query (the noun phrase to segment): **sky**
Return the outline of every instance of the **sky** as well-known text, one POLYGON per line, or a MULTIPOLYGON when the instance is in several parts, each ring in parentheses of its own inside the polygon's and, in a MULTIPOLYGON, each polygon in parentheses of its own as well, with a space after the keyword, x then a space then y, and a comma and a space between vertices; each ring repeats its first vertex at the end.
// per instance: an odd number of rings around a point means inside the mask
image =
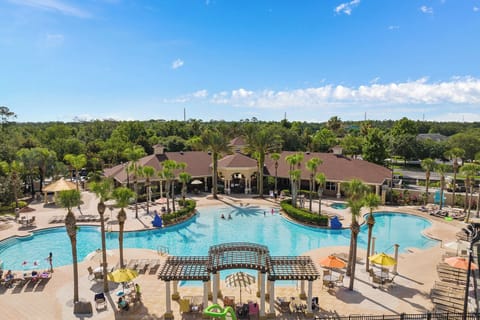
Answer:
POLYGON ((0 104, 16 113, 18 122, 71 121, 88 121, 96 119, 139 120, 159 119, 178 120, 191 119, 236 121, 254 118, 264 121, 279 121, 285 117, 291 121, 323 122, 336 115, 345 121, 398 119, 405 117, 415 120, 442 121, 480 121, 480 0, 148 0, 0 0, 0 104))

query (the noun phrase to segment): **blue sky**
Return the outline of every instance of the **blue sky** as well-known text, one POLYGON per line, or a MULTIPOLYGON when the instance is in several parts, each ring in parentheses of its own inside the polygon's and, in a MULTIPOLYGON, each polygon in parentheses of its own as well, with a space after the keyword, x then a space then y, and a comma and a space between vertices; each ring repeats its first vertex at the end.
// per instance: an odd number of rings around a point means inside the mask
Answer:
POLYGON ((118 120, 183 119, 184 107, 188 118, 237 120, 255 117, 261 120, 282 120, 285 114, 289 120, 310 121, 326 121, 333 115, 345 120, 382 119, 399 119, 405 116, 413 120, 458 121, 480 121, 480 0, 176 0, 131 1, 127 0, 0 0, 0 105, 7 106, 18 115, 17 121, 63 121, 113 118, 118 120))

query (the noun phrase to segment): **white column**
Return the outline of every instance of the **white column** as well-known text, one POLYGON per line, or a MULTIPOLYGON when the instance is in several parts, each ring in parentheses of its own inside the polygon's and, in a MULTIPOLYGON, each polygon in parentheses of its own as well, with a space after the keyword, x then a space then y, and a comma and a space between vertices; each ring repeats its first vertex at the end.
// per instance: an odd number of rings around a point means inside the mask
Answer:
POLYGON ((313 300, 312 291, 312 287, 313 281, 309 280, 308 283, 308 287, 307 304, 307 313, 312 313, 312 298, 313 300))
POLYGON ((173 288, 173 293, 175 296, 178 292, 178 281, 174 281, 172 282, 173 288))
POLYGON ((274 295, 275 282, 273 281, 271 281, 269 282, 270 286, 269 295, 270 313, 274 315, 275 314, 275 310, 274 295))
POLYGON ((259 271, 257 271, 257 280, 258 278, 257 287, 257 292, 260 292, 261 290, 261 283, 260 281, 262 273, 259 271))
POLYGON ((398 252, 399 246, 398 244, 394 244, 394 257, 397 263, 394 266, 393 270, 393 274, 397 274, 398 272, 397 273, 398 261, 398 252))
POLYGON ((261 283, 260 298, 260 316, 261 318, 265 317, 265 273, 261 273, 260 281, 259 282, 261 283))
POLYGON ((368 255, 370 256, 375 254, 375 245, 376 237, 372 237, 371 249, 371 253, 368 255))
POLYGON ((336 197, 339 198, 341 197, 341 184, 339 181, 337 184, 337 192, 336 197))
POLYGON ((170 287, 170 283, 171 282, 167 281, 165 283, 166 304, 166 312, 167 314, 171 314, 172 313, 171 306, 171 300, 170 287))
POLYGON ((207 192, 208 192, 208 186, 207 181, 208 183, 208 178, 206 177, 204 177, 204 191, 207 192))
POLYGON ((160 182, 160 198, 163 198, 163 183, 161 179, 160 182))
POLYGON ((380 185, 376 185, 375 188, 376 195, 380 195, 380 185))
POLYGON ((215 304, 217 303, 218 290, 218 286, 219 284, 216 276, 217 274, 218 273, 213 273, 213 288, 212 299, 212 303, 215 304))
POLYGON ((203 304, 205 309, 208 305, 208 299, 209 287, 209 283, 208 281, 204 281, 203 284, 203 304))

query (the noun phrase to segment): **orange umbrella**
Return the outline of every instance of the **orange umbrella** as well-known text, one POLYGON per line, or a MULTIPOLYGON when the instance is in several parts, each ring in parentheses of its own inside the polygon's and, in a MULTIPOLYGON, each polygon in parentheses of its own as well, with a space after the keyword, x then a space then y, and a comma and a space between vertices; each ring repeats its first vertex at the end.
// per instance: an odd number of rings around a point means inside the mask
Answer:
MULTIPOLYGON (((453 267, 460 269, 468 270, 468 261, 466 258, 462 257, 449 257, 451 258, 446 258, 445 261, 447 264, 453 267)), ((471 263, 470 269, 473 270, 479 269, 478 268, 478 267, 475 263, 471 263)))
POLYGON ((335 256, 331 255, 329 255, 329 256, 319 261, 320 265, 324 267, 331 268, 344 268, 346 265, 346 263, 335 256))

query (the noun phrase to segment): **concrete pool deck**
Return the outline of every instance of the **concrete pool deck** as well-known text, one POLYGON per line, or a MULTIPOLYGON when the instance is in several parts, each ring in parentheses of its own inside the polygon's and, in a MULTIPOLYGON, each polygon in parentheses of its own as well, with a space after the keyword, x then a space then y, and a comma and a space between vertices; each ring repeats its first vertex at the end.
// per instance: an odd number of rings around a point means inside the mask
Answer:
MULTIPOLYGON (((438 278, 435 266, 441 261, 444 250, 440 241, 437 246, 424 250, 410 248, 399 256, 398 275, 393 286, 388 289, 373 288, 364 265, 366 254, 360 249, 358 256, 362 258, 357 265, 356 279, 353 292, 348 290, 349 278, 345 277, 344 286, 332 291, 323 289, 321 280, 314 281, 313 296, 319 296, 320 315, 379 314, 420 313, 431 310, 432 306, 429 294, 434 283, 438 278)), ((56 268, 52 278, 43 285, 16 287, 12 289, 0 288, 0 310, 4 319, 76 319, 85 317, 73 315, 72 299, 73 295, 72 265, 56 268)), ((97 267, 94 262, 84 261, 79 264, 79 283, 81 300, 93 302, 93 319, 162 319, 165 312, 165 284, 154 275, 147 274, 141 275, 135 280, 142 288, 142 303, 121 314, 116 311, 116 299, 117 285, 110 283, 110 292, 107 296, 108 306, 106 311, 96 311, 93 299, 94 292, 102 291, 103 285, 88 280, 87 266, 97 267)), ((457 221, 447 222, 438 218, 432 218, 413 207, 389 207, 379 207, 376 211, 390 211, 410 213, 428 218, 433 222, 432 227, 424 231, 428 236, 448 242, 456 239, 455 234, 465 224, 457 221)), ((244 195, 234 196, 219 195, 220 200, 214 200, 208 195, 194 197, 198 207, 217 205, 227 205, 240 206, 259 205, 267 207, 279 207, 278 202, 249 197, 244 195)), ((36 229, 62 225, 47 223, 52 216, 65 214, 66 209, 45 206, 41 202, 29 205, 36 210, 28 215, 35 215, 37 223, 36 229)), ((145 210, 139 210, 139 219, 135 219, 135 211, 127 210, 126 230, 142 230, 150 227, 152 217, 145 214, 145 210)), ((152 259, 166 259, 154 251, 142 249, 125 249, 125 259, 147 258, 152 259)), ((329 247, 316 249, 302 254, 310 255, 315 262, 331 253, 348 252, 348 247, 329 247)), ((0 240, 15 235, 26 235, 31 230, 19 230, 17 223, 9 222, 0 227, 0 240)), ((96 209, 97 201, 94 195, 88 192, 82 192, 83 203, 80 210, 85 214, 98 214, 96 209)), ((301 289, 297 286, 289 286, 275 285, 275 296, 298 297, 301 289)), ((342 222, 346 227, 350 222, 349 211, 332 209, 327 204, 332 200, 325 200, 321 209, 326 212, 344 215, 342 222)), ((202 288, 193 286, 180 286, 179 290, 180 296, 189 296, 202 295, 202 288)), ((256 287, 252 286, 251 292, 242 289, 242 300, 260 301, 255 295, 256 287)), ((234 295, 239 302, 239 289, 227 288, 223 284, 221 290, 224 295, 234 295)), ((177 301, 172 306, 175 318, 182 318, 177 301)), ((111 266, 118 262, 118 250, 114 250, 114 256, 108 259, 111 266)), ((283 318, 297 318, 295 314, 283 316, 277 309, 277 316, 283 318)), ((117 209, 114 209, 111 221, 115 220, 117 209)), ((113 231, 118 226, 113 222, 111 226, 113 231)), ((318 210, 318 205, 314 204, 314 210, 318 210)), ((79 214, 78 209, 74 209, 75 214, 79 214)), ((108 208, 105 215, 110 216, 108 208)), ((266 303, 267 312, 270 306, 266 303)))

